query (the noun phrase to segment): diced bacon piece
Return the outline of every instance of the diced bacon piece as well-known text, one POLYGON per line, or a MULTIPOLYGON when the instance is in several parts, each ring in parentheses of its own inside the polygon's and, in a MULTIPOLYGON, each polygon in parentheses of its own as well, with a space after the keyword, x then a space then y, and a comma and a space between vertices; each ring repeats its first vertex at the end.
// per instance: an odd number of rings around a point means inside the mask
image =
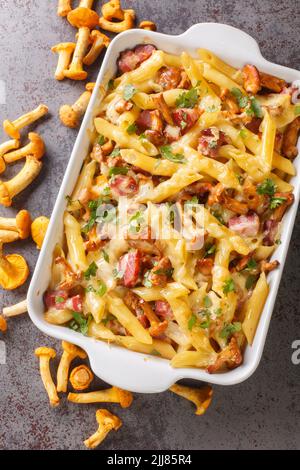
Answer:
POLYGON ((143 110, 140 114, 136 121, 136 125, 137 125, 140 132, 143 132, 148 129, 153 130, 160 132, 162 132, 163 128, 163 124, 158 110, 148 111, 150 110, 143 110))
POLYGON ((140 63, 141 63, 148 59, 153 53, 156 49, 157 48, 153 45, 147 44, 149 45, 138 45, 134 50, 134 51, 138 58, 140 63))
POLYGON ((118 60, 118 66, 120 73, 124 73, 129 72, 137 68, 140 64, 140 60, 133 50, 128 50, 121 52, 120 56, 118 60))
POLYGON ((47 291, 44 295, 44 301, 45 305, 49 310, 49 308, 64 309, 65 307, 65 303, 68 297, 68 292, 63 290, 55 290, 53 291, 47 291))
POLYGON ((181 71, 179 68, 175 67, 164 67, 160 70, 157 82, 163 89, 164 90, 168 90, 176 88, 179 84, 181 80, 181 71))
POLYGON ((203 258, 198 260, 196 266, 199 271, 205 276, 208 276, 212 274, 212 270, 214 262, 212 258, 203 258))
POLYGON ((46 292, 44 298, 44 302, 47 308, 54 308, 58 310, 69 309, 77 312, 81 312, 83 307, 83 300, 81 295, 78 295, 68 298, 68 292, 61 290, 54 291, 50 291, 46 292))
POLYGON ((176 109, 172 114, 174 122, 177 126, 179 126, 183 134, 187 132, 194 125, 198 119, 200 115, 200 113, 198 109, 181 108, 180 109, 176 109))
POLYGON ((81 312, 83 309, 83 300, 81 295, 77 295, 67 299, 65 303, 65 308, 72 310, 76 312, 81 312))
POLYGON ((173 126, 168 124, 165 128, 164 130, 164 134, 169 144, 170 143, 177 141, 178 141, 181 135, 181 131, 180 127, 176 126, 173 126))
POLYGON ((206 156, 210 156, 212 158, 216 158, 218 155, 219 147, 229 142, 228 141, 226 135, 216 127, 211 127, 201 131, 201 134, 199 140, 198 146, 198 150, 202 155, 206 156))
POLYGON ((152 144, 156 146, 160 146, 164 145, 165 141, 165 137, 164 137, 163 133, 160 132, 155 130, 147 130, 146 129, 145 134, 147 138, 152 144))
POLYGON ((259 132, 259 130, 262 120, 263 119, 255 117, 251 119, 251 121, 245 124, 245 127, 251 131, 252 132, 256 134, 260 133, 259 132))
POLYGON ((243 68, 242 70, 242 74, 244 86, 245 90, 249 93, 253 94, 253 95, 257 94, 260 89, 261 89, 261 84, 260 75, 258 70, 255 66, 250 64, 246 64, 243 68))
POLYGON ((268 246, 272 246, 275 242, 278 230, 278 222, 270 219, 265 221, 264 226, 264 235, 263 244, 268 246))
POLYGON ((118 196, 130 196, 136 194, 138 191, 138 184, 136 180, 132 177, 127 175, 117 175, 111 179, 109 183, 109 185, 113 193, 114 194, 118 196))
POLYGON ((164 320, 172 320, 174 319, 174 315, 170 305, 167 301, 159 300, 155 302, 155 312, 159 318, 163 319, 164 320))
POLYGON ((230 230, 231 230, 240 235, 248 237, 253 237, 257 235, 259 230, 260 222, 258 215, 254 213, 250 214, 237 216, 230 218, 228 222, 230 230))
POLYGON ((137 250, 130 251, 119 259, 118 268, 118 272, 122 273, 122 277, 123 283, 125 287, 134 287, 137 283, 140 271, 141 265, 141 253, 137 250))
POLYGON ((128 72, 136 69, 141 63, 149 58, 156 49, 154 45, 140 45, 131 50, 126 50, 121 53, 117 62, 120 73, 128 72))

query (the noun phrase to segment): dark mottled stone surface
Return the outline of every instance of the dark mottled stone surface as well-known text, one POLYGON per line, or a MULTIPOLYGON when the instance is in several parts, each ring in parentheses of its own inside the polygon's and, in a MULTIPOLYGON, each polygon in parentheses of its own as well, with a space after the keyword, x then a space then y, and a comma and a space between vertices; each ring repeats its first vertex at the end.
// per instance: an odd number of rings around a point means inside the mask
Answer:
MULTIPOLYGON (((189 403, 170 393, 136 396, 133 406, 127 410, 121 410, 116 406, 108 406, 125 421, 122 429, 108 438, 102 447, 108 449, 295 449, 300 447, 300 367, 291 363, 291 342, 300 337, 299 281, 300 218, 298 217, 290 248, 286 266, 261 364, 253 376, 247 382, 231 387, 214 387, 214 398, 208 413, 202 417, 195 416, 189 403)), ((52 79, 57 57, 49 50, 57 42, 73 40, 74 30, 55 14, 56 2, 47 0, 0 0, 0 80, 5 80, 7 88, 7 105, 0 105, 0 121, 7 117, 13 118, 43 102, 49 105, 51 115, 35 127, 45 138, 47 149, 42 173, 32 186, 17 198, 13 209, 0 209, 1 214, 15 214, 16 210, 25 207, 35 216, 41 214, 50 215, 77 132, 62 127, 57 118, 58 107, 65 102, 72 103, 83 88, 83 84, 67 81, 59 83, 52 79)), ((63 399, 60 408, 50 409, 39 375, 37 359, 33 355, 34 348, 43 344, 59 348, 56 341, 41 334, 25 316, 9 322, 9 329, 5 337, 8 364, 0 366, 0 449, 83 449, 82 441, 96 429, 94 413, 97 405, 84 406, 68 403, 63 399)), ((125 7, 134 7, 140 19, 154 19, 160 31, 173 34, 181 33, 195 22, 222 22, 241 28, 256 38, 266 58, 299 69, 299 1, 295 0, 230 0, 151 0, 123 1, 125 7)), ((16 249, 26 255, 32 270, 38 254, 30 241, 7 248, 8 252, 16 249)), ((27 285, 13 293, 0 291, 0 308, 25 296, 27 285)), ((96 75, 97 65, 89 78, 96 75)))

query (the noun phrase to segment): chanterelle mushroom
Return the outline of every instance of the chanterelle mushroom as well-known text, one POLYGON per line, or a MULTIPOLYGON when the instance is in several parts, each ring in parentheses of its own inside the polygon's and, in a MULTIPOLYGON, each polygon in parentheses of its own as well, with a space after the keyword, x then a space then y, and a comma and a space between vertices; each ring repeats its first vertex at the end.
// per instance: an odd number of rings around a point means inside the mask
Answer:
POLYGON ((200 415, 204 414, 211 402, 213 392, 211 386, 206 386, 199 388, 195 388, 184 386, 178 384, 174 384, 169 390, 176 394, 185 398, 193 402, 196 406, 196 410, 195 414, 200 415))
POLYGON ((88 83, 86 86, 86 90, 73 105, 63 105, 60 109, 59 114, 61 122, 67 127, 74 128, 78 127, 80 123, 80 119, 84 114, 86 110, 89 103, 94 85, 94 83, 88 83))
POLYGON ((85 404, 92 403, 119 403, 122 408, 126 408, 130 406, 133 400, 133 396, 131 392, 123 390, 117 387, 113 387, 103 390, 79 394, 73 393, 68 393, 68 400, 75 403, 85 404))
POLYGON ((40 372, 43 383, 49 397, 50 402, 51 406, 55 407, 59 405, 59 399, 51 374, 49 364, 51 358, 55 358, 56 354, 55 350, 51 348, 45 347, 40 347, 35 350, 35 354, 40 360, 40 372))
POLYGON ((65 78, 64 71, 67 70, 70 64, 72 55, 75 49, 76 45, 75 43, 71 42, 64 42, 66 43, 61 43, 56 45, 51 48, 52 52, 57 53, 58 53, 58 60, 57 67, 55 73, 55 78, 58 80, 62 80, 65 78))
POLYGON ((153 31, 156 31, 157 29, 156 24, 154 22, 147 20, 143 20, 145 21, 140 22, 139 27, 141 29, 153 31))
POLYGON ((88 388, 90 384, 93 380, 94 376, 92 372, 88 366, 84 364, 81 365, 73 369, 70 375, 69 379, 72 386, 75 390, 84 390, 88 388))
POLYGON ((41 217, 36 218, 31 225, 31 233, 33 241, 36 243, 38 249, 40 250, 42 246, 46 233, 49 224, 49 220, 48 218, 44 216, 39 216, 41 217))
POLYGON ((72 61, 70 65, 69 69, 65 70, 64 73, 65 77, 76 80, 84 80, 87 76, 87 72, 83 70, 83 60, 90 41, 90 30, 98 24, 99 18, 98 14, 91 9, 94 0, 82 0, 79 5, 79 7, 73 10, 68 14, 67 19, 71 25, 79 29, 78 34, 78 38, 72 61))
POLYGON ((72 9, 71 0, 59 0, 58 4, 57 15, 63 17, 67 16, 68 14, 72 9))
POLYGON ((37 159, 41 159, 45 152, 45 145, 43 140, 38 133, 31 132, 28 136, 30 143, 25 146, 24 147, 13 152, 10 152, 4 155, 4 159, 6 163, 11 163, 21 159, 29 155, 33 156, 37 159))
POLYGON ((7 207, 11 206, 13 198, 31 184, 38 175, 41 169, 42 165, 41 161, 32 156, 27 156, 25 164, 20 172, 14 177, 10 180, 5 182, 0 181, 0 204, 1 204, 7 207))
POLYGON ((30 232, 31 222, 31 218, 29 212, 26 210, 21 210, 16 216, 15 218, 8 218, 0 217, 0 229, 3 230, 13 231, 17 234, 17 238, 25 239, 29 237, 30 232))
POLYGON ((15 254, 9 254, 6 256, 4 256, 3 251, 3 246, 0 240, 0 284, 3 289, 9 290, 13 290, 19 287, 24 284, 27 279, 29 275, 29 269, 27 264, 25 260, 21 255, 15 254))
POLYGON ((1 315, 0 316, 0 331, 4 333, 5 332, 7 331, 7 323, 5 318, 1 315))
POLYGON ((90 40, 92 41, 92 45, 89 51, 85 57, 84 56, 83 63, 86 65, 92 65, 96 60, 97 59, 104 48, 104 47, 108 47, 110 40, 106 35, 97 30, 93 30, 90 35, 90 40))
POLYGON ((0 174, 4 172, 6 168, 6 164, 4 159, 3 158, 4 155, 12 150, 18 149, 20 145, 20 141, 16 139, 12 140, 10 140, 1 144, 0 145, 0 174))
POLYGON ((17 316, 23 314, 27 312, 27 301, 26 299, 12 306, 4 307, 2 313, 4 317, 12 317, 17 316))
POLYGON ((108 31, 115 33, 119 33, 130 29, 134 27, 135 19, 135 11, 131 9, 127 9, 129 10, 124 10, 124 18, 122 21, 118 22, 110 21, 103 17, 102 16, 99 20, 99 24, 102 29, 108 31))
POLYGON ((70 365, 73 360, 77 357, 84 359, 87 357, 87 354, 80 348, 72 344, 62 340, 63 353, 58 367, 57 374, 57 392, 66 392, 67 390, 68 378, 70 365))
POLYGON ((124 11, 121 7, 120 0, 111 0, 108 2, 103 4, 101 9, 103 17, 108 20, 112 20, 114 19, 122 21, 124 18, 124 11))
POLYGON ((96 419, 99 425, 98 430, 90 437, 84 441, 85 446, 91 449, 96 447, 100 445, 106 437, 109 432, 114 429, 115 431, 119 429, 122 425, 122 421, 116 416, 111 413, 107 410, 103 409, 96 410, 96 419))
POLYGON ((37 108, 30 112, 20 117, 14 121, 5 120, 3 123, 3 129, 11 138, 16 139, 20 139, 20 130, 36 121, 46 114, 48 113, 48 107, 41 103, 37 108))

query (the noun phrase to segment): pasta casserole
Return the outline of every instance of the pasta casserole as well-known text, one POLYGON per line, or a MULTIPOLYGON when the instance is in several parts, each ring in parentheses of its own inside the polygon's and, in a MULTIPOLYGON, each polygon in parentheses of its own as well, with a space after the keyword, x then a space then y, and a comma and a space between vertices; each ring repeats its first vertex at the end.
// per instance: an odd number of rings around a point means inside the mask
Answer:
POLYGON ((68 327, 83 334, 139 352, 169 359, 172 367, 199 367, 213 373, 236 367, 241 364, 245 347, 252 344, 261 313, 268 295, 268 273, 279 265, 272 255, 280 241, 280 225, 285 212, 293 202, 293 188, 288 179, 295 174, 293 160, 297 155, 297 138, 300 125, 299 83, 292 84, 258 70, 253 64, 246 64, 240 69, 234 68, 206 49, 198 49, 196 58, 183 51, 178 57, 165 52, 150 44, 142 44, 119 55, 117 76, 105 84, 105 94, 94 121, 95 131, 90 152, 85 160, 73 194, 69 196, 64 217, 65 240, 62 246, 57 245, 54 251, 51 282, 44 296, 46 321, 68 327))

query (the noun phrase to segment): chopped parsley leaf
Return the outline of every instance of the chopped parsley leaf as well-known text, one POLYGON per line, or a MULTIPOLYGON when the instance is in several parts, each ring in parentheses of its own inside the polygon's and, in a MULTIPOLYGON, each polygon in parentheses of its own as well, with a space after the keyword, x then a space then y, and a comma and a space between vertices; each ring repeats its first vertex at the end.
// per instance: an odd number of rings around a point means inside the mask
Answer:
POLYGON ((120 148, 116 147, 114 149, 109 156, 111 157, 115 157, 120 155, 120 148))
POLYGON ((205 246, 205 251, 204 258, 208 258, 207 257, 215 254, 216 250, 216 245, 211 245, 206 247, 205 246))
POLYGON ((102 248, 102 255, 105 261, 109 263, 109 257, 108 253, 104 250, 102 248))
POLYGON ((113 272, 113 277, 116 279, 122 279, 124 275, 124 272, 120 270, 120 271, 116 268, 114 268, 112 274, 113 272))
POLYGON ((127 127, 126 132, 131 135, 135 133, 136 133, 137 129, 137 126, 135 122, 131 124, 127 127))
POLYGON ((239 322, 235 322, 227 324, 226 324, 221 331, 220 336, 221 338, 228 339, 228 337, 232 335, 233 333, 241 331, 241 323, 239 322))
POLYGON ((262 182, 262 183, 257 186, 256 190, 258 194, 262 195, 266 195, 273 196, 276 190, 276 186, 272 179, 268 178, 262 182))
POLYGON ((180 94, 175 103, 176 107, 183 108, 194 108, 198 101, 198 92, 197 88, 191 88, 190 90, 181 94, 180 94))
POLYGON ((110 177, 116 175, 126 175, 128 172, 128 168, 126 167, 111 167, 109 170, 109 175, 110 177))
POLYGON ((86 288, 86 292, 92 292, 96 294, 101 297, 107 292, 107 288, 105 284, 101 281, 98 281, 98 286, 100 286, 96 289, 91 285, 90 285, 86 288))
POLYGON ((270 203, 270 209, 274 210, 275 209, 281 205, 286 201, 286 198, 284 197, 272 197, 270 203))
POLYGON ((137 90, 133 85, 129 84, 126 84, 123 91, 123 98, 127 101, 131 100, 131 99, 137 91, 137 90))
POLYGON ((69 324, 69 328, 70 328, 75 331, 80 331, 83 335, 87 335, 89 325, 92 319, 92 315, 90 314, 86 317, 78 312, 72 311, 73 319, 69 324))
POLYGON ((249 290, 255 285, 257 278, 257 276, 251 274, 247 277, 246 281, 245 286, 247 290, 249 290))
POLYGON ((232 278, 228 278, 224 283, 223 289, 223 293, 227 295, 228 293, 236 291, 235 290, 235 286, 234 282, 232 278))
POLYGON ((251 258, 247 263, 246 269, 249 270, 253 270, 257 268, 257 263, 255 259, 251 258))
POLYGON ((105 137, 101 134, 99 134, 98 138, 97 143, 102 146, 103 144, 104 146, 105 141, 105 137))
POLYGON ((192 330, 192 329, 195 324, 197 320, 197 319, 196 315, 192 314, 188 322, 188 329, 191 330, 192 330))
POLYGON ((210 297, 206 295, 204 298, 204 305, 207 309, 208 308, 212 306, 212 302, 210 298, 208 298, 210 297))
POLYGON ((89 266, 87 270, 84 273, 84 278, 85 280, 89 280, 92 277, 96 276, 97 271, 98 267, 96 263, 94 262, 92 262, 89 266))
POLYGON ((236 88, 232 88, 231 92, 232 94, 235 98, 240 108, 244 108, 248 105, 249 101, 249 98, 245 95, 242 92, 239 88, 235 87, 236 88))
POLYGON ((161 356, 161 353, 155 349, 153 349, 150 354, 154 355, 155 356, 161 356))
POLYGON ((57 304, 65 302, 65 298, 64 298, 60 296, 56 296, 55 299, 55 303, 59 303, 57 304))
POLYGON ((181 163, 185 162, 185 160, 184 155, 180 154, 173 154, 172 151, 171 147, 167 145, 168 146, 164 146, 160 147, 161 155, 165 158, 173 162, 177 163, 181 163))

